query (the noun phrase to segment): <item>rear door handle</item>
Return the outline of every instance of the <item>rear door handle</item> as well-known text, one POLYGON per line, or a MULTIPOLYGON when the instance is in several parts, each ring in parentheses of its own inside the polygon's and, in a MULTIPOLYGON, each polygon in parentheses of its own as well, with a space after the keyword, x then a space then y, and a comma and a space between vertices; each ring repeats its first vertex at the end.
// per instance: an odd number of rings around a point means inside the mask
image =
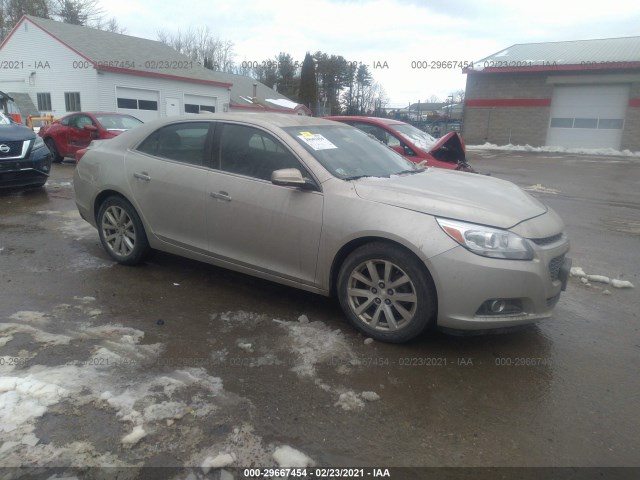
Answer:
POLYGON ((219 191, 221 192, 210 192, 210 196, 214 198, 219 199, 230 202, 232 198, 228 193, 224 191, 219 191))
POLYGON ((151 181, 151 177, 149 176, 147 172, 142 172, 140 173, 134 173, 134 177, 141 180, 148 182, 151 181))

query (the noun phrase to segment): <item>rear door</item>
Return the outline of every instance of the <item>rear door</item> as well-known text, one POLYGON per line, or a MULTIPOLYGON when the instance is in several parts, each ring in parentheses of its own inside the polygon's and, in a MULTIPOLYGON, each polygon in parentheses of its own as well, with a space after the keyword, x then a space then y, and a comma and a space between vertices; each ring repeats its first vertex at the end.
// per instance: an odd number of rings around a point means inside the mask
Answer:
POLYGON ((202 253, 208 253, 208 244, 205 207, 209 192, 207 172, 208 160, 211 154, 210 141, 214 126, 213 122, 195 121, 191 122, 178 122, 160 128, 147 137, 138 147, 127 154, 125 166, 129 184, 139 212, 155 236, 165 242, 202 253))
POLYGON ((207 222, 210 240, 210 251, 217 257, 271 274, 312 285, 314 281, 322 222, 323 194, 319 191, 304 191, 296 188, 279 186, 270 183, 271 174, 274 170, 286 168, 298 168, 304 176, 311 177, 304 166, 285 144, 270 133, 260 129, 240 124, 224 123, 216 133, 216 141, 214 145, 214 169, 210 172, 208 186, 207 222))

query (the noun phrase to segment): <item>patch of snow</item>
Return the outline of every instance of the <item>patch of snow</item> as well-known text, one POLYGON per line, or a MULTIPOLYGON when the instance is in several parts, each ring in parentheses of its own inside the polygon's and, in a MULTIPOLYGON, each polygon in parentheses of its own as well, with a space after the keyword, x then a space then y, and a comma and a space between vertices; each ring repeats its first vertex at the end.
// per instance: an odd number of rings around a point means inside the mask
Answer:
POLYGON ((298 322, 305 324, 308 324, 309 322, 309 320, 307 316, 303 314, 298 317, 298 322))
POLYGON ((590 282, 594 282, 608 284, 610 283, 610 278, 606 276, 600 275, 587 275, 587 278, 590 282))
POLYGON ((134 445, 147 435, 147 433, 142 426, 138 425, 128 434, 121 439, 121 443, 125 444, 134 445))
POLYGON ((361 393, 361 397, 366 401, 371 402, 376 401, 380 399, 380 397, 377 393, 370 391, 366 391, 361 393))
POLYGON ((613 293, 607 289, 605 289, 602 293, 605 295, 610 295, 613 293))
POLYGON ((232 453, 220 453, 215 457, 207 457, 203 462, 201 466, 202 470, 205 475, 209 473, 212 468, 222 468, 230 465, 234 463, 236 459, 235 455, 232 453))
POLYGON ((8 317, 13 320, 31 323, 41 324, 45 324, 49 322, 49 317, 46 313, 35 311, 19 311, 8 317))
POLYGON ((546 187, 540 184, 537 184, 526 187, 523 187, 523 190, 534 192, 553 194, 558 194, 559 190, 554 189, 546 187))
POLYGON ((349 391, 344 393, 340 394, 338 401, 333 405, 340 407, 344 410, 350 411, 355 410, 362 409, 365 405, 363 400, 353 391, 349 391))
POLYGON ((303 468, 315 466, 315 462, 305 454, 289 446, 285 445, 277 448, 274 452, 272 456, 280 468, 303 468))
POLYGON ((611 285, 615 288, 635 288, 633 284, 634 283, 628 282, 630 281, 616 279, 612 279, 611 281, 611 285))
POLYGON ((290 340, 288 344, 289 349, 297 355, 298 363, 291 369, 300 377, 312 377, 316 375, 316 365, 329 362, 333 364, 337 361, 343 364, 356 357, 354 353, 340 330, 332 330, 322 322, 316 321, 308 323, 277 321, 281 326, 286 329, 290 340))
POLYGON ((584 148, 569 148, 557 146, 551 146, 533 147, 529 145, 514 145, 510 144, 504 145, 499 145, 488 143, 481 145, 466 145, 467 150, 488 150, 511 151, 543 152, 556 153, 582 154, 587 155, 611 156, 634 157, 640 157, 640 151, 633 152, 629 150, 625 150, 621 151, 610 148, 598 148, 594 149, 584 148))
POLYGON ((570 276, 582 277, 586 277, 586 273, 584 271, 581 267, 572 267, 570 270, 570 276))
POLYGON ((295 109, 299 104, 290 100, 286 99, 265 99, 266 101, 279 106, 282 107, 290 109, 295 109))
POLYGON ((252 344, 247 342, 242 342, 241 340, 237 345, 239 348, 248 352, 253 352, 252 344))
POLYGON ((364 344, 367 345, 373 344, 374 343, 374 339, 372 338, 368 338, 364 340, 364 344))

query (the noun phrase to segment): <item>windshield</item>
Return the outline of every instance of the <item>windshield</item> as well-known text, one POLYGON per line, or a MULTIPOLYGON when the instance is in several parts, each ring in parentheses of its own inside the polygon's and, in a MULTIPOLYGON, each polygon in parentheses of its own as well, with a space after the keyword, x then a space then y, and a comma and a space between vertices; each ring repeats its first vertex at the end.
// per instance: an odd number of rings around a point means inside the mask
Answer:
POLYGON ((409 124, 393 124, 387 126, 396 131, 407 138, 410 141, 417 147, 428 153, 437 141, 435 138, 428 134, 409 124))
POLYGON ((128 115, 96 115, 96 118, 103 128, 107 130, 128 130, 133 128, 143 123, 143 122, 136 118, 132 116, 128 115))
POLYGON ((416 165, 356 128, 344 125, 321 125, 319 126, 306 126, 288 127, 284 129, 333 175, 342 179, 352 179, 369 176, 374 177, 387 177, 394 174, 422 171, 416 165))

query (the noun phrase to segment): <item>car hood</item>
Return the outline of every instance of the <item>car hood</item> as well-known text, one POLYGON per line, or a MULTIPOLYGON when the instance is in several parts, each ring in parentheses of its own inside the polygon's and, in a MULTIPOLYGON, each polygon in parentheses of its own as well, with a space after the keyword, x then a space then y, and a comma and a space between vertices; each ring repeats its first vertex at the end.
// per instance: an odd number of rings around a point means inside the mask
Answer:
POLYGON ((32 130, 25 126, 13 124, 8 125, 0 125, 0 143, 3 141, 22 141, 36 138, 35 137, 35 134, 32 130))
POLYGON ((353 181, 358 196, 367 200, 417 211, 436 216, 449 218, 506 229, 514 226, 526 220, 542 215, 547 212, 547 207, 513 183, 495 178, 434 168, 430 168, 419 174, 394 175, 389 178, 367 177, 353 181))

